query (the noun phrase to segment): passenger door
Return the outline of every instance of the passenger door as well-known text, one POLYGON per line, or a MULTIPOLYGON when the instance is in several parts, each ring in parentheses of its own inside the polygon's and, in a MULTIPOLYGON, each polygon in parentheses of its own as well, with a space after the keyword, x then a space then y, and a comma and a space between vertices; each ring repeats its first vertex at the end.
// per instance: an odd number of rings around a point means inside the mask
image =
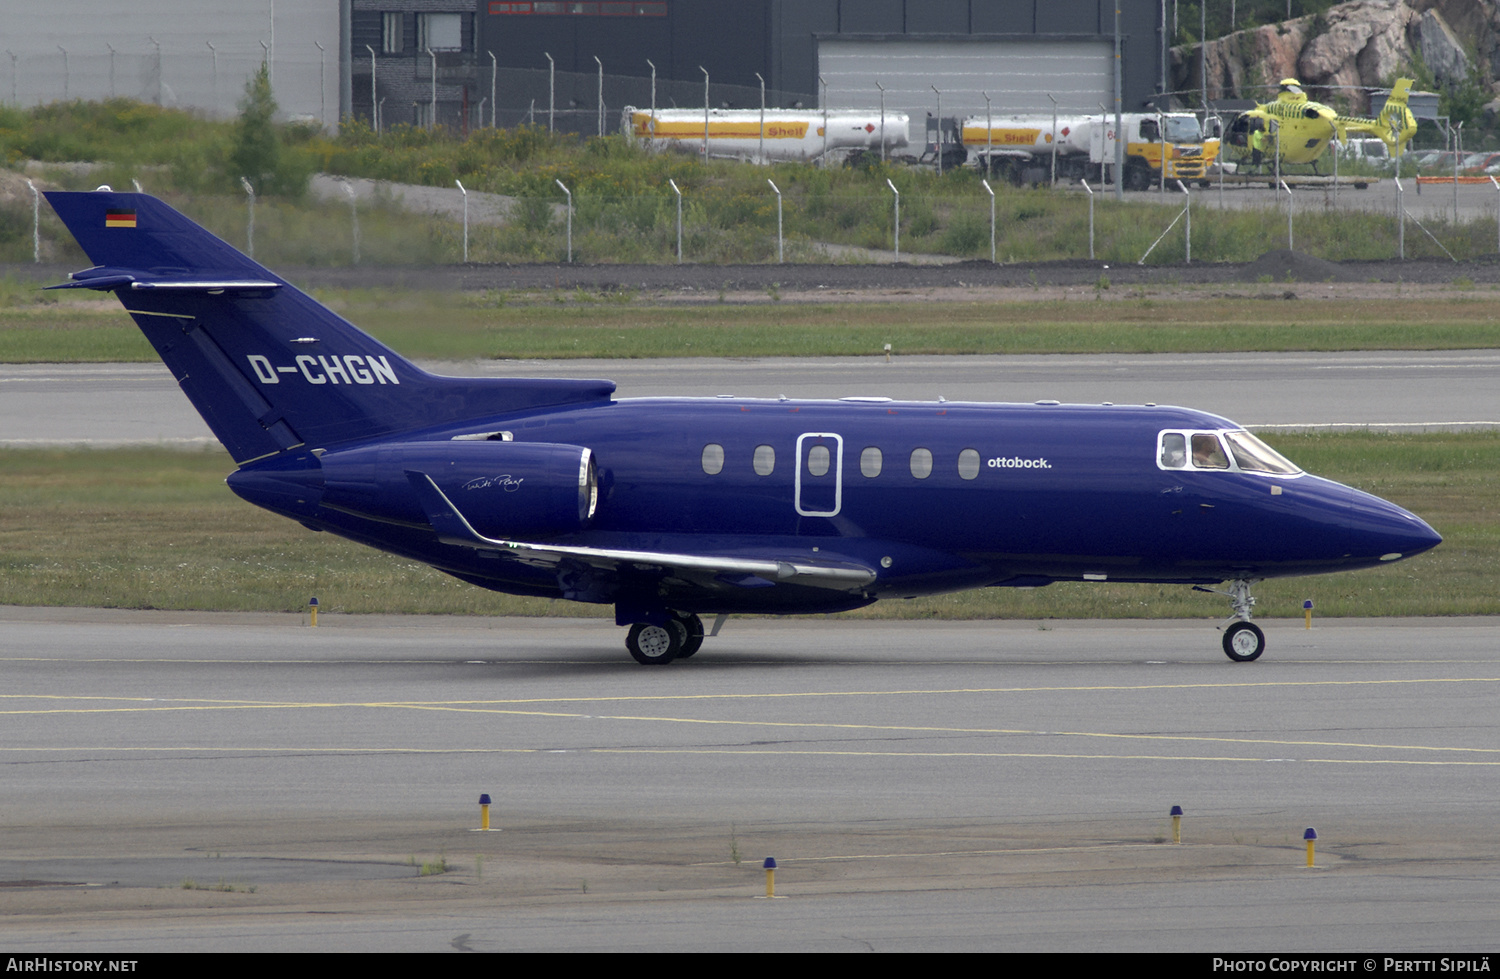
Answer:
POLYGON ((801 516, 830 517, 837 515, 841 507, 842 473, 842 436, 831 433, 806 433, 799 436, 797 442, 797 469, 795 481, 795 509, 801 516))

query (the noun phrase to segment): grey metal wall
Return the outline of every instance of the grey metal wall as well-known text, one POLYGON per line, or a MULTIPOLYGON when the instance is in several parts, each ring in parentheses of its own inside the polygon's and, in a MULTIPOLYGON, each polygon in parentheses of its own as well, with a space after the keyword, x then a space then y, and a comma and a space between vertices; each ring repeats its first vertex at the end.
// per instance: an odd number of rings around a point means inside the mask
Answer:
POLYGON ((908 113, 912 123, 911 140, 922 139, 922 119, 941 108, 942 116, 984 115, 986 92, 994 114, 1051 113, 1054 97, 1061 112, 1099 112, 1099 103, 1111 104, 1113 88, 1113 49, 1109 41, 1036 38, 1001 40, 965 37, 932 40, 907 37, 873 40, 834 37, 819 39, 818 70, 826 81, 829 105, 869 107, 880 103, 878 83, 885 88, 885 110, 908 113))
POLYGON ((268 55, 275 95, 284 116, 317 119, 322 112, 333 125, 339 114, 340 42, 339 0, 243 0, 132 0, 128 4, 112 0, 0 0, 0 45, 14 56, 0 55, 0 98, 26 106, 65 99, 103 99, 115 95, 224 115, 235 113, 246 82, 268 55), (217 48, 217 85, 213 56, 217 48))
MULTIPOLYGON (((1030 38, 1040 41, 1096 40, 1110 45, 1112 54, 1115 4, 1100 0, 772 0, 771 27, 776 40, 773 69, 777 88, 817 94, 821 44, 860 40, 912 41, 969 36, 977 41, 1006 42, 1030 38)), ((1160 80, 1162 0, 1120 0, 1124 107, 1135 110, 1156 95, 1160 80)), ((1040 61, 1036 87, 1066 87, 1055 75, 1070 68, 1040 61)), ((863 98, 848 105, 867 109, 877 104, 863 98)))
MULTIPOLYGON (((545 51, 553 56, 557 71, 583 78, 597 70, 596 55, 608 75, 647 77, 649 58, 657 67, 659 83, 703 84, 699 65, 711 74, 712 103, 753 104, 744 94, 756 86, 755 72, 762 73, 770 90, 782 95, 771 104, 817 106, 820 70, 832 68, 833 45, 941 41, 972 37, 987 44, 1007 45, 1026 39, 1052 45, 1047 54, 1026 54, 1021 46, 989 49, 1003 60, 1029 59, 1023 72, 1033 72, 1040 103, 1051 106, 1039 91, 1047 89, 1084 107, 1100 100, 1096 77, 1100 43, 1112 47, 1115 7, 1104 0, 688 0, 666 0, 667 17, 523 16, 489 14, 487 2, 479 3, 480 52, 493 50, 503 67, 546 71, 545 51), (735 86, 720 97, 718 85, 735 86)), ((1121 0, 1125 109, 1136 109, 1155 95, 1160 72, 1162 0, 1121 0)), ((830 80, 832 107, 875 108, 879 93, 863 79, 840 86, 837 100, 830 80)), ((588 91, 570 92, 566 101, 577 111, 591 104, 588 91)), ((524 108, 535 92, 500 97, 502 105, 524 108)), ((997 83, 1019 92, 1021 87, 1003 79, 1019 74, 1001 66, 993 73, 997 83)), ((836 70, 853 73, 858 67, 840 63, 836 70)), ((1101 92, 1112 100, 1112 81, 1101 92)))

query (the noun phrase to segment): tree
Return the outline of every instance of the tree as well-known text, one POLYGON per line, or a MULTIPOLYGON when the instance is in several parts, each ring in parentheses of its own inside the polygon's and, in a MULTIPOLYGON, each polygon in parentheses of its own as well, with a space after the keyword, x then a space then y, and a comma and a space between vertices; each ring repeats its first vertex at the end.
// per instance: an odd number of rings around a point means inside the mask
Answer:
POLYGON ((281 193, 281 144, 274 122, 277 105, 272 92, 268 65, 263 62, 256 74, 247 82, 244 97, 239 104, 240 112, 230 162, 232 173, 227 174, 236 185, 240 176, 247 178, 258 193, 281 193))

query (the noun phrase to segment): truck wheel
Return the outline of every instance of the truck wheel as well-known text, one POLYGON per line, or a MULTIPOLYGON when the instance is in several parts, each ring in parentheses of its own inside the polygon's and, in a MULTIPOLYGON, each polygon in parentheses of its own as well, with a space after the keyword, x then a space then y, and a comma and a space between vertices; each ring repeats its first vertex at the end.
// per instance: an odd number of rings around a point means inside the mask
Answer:
POLYGON ((1126 190, 1137 191, 1148 190, 1153 182, 1150 170, 1144 165, 1136 163, 1126 165, 1124 177, 1124 186, 1126 190))

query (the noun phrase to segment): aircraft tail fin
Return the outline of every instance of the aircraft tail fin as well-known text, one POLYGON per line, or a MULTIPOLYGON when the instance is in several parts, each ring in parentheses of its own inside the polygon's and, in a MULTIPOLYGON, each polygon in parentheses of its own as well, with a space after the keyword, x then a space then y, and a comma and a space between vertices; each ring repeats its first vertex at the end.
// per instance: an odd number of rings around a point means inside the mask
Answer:
POLYGON ((1399 155, 1416 130, 1417 124, 1414 116, 1408 106, 1408 98, 1414 79, 1403 78, 1396 81, 1377 120, 1380 124, 1380 136, 1394 155, 1399 155))
POLYGON ((441 377, 422 370, 160 200, 144 194, 116 193, 104 188, 94 192, 47 192, 48 200, 95 266, 52 288, 85 288, 115 292, 212 430, 239 464, 300 446, 317 447, 557 405, 608 401, 615 386, 609 381, 441 377))

